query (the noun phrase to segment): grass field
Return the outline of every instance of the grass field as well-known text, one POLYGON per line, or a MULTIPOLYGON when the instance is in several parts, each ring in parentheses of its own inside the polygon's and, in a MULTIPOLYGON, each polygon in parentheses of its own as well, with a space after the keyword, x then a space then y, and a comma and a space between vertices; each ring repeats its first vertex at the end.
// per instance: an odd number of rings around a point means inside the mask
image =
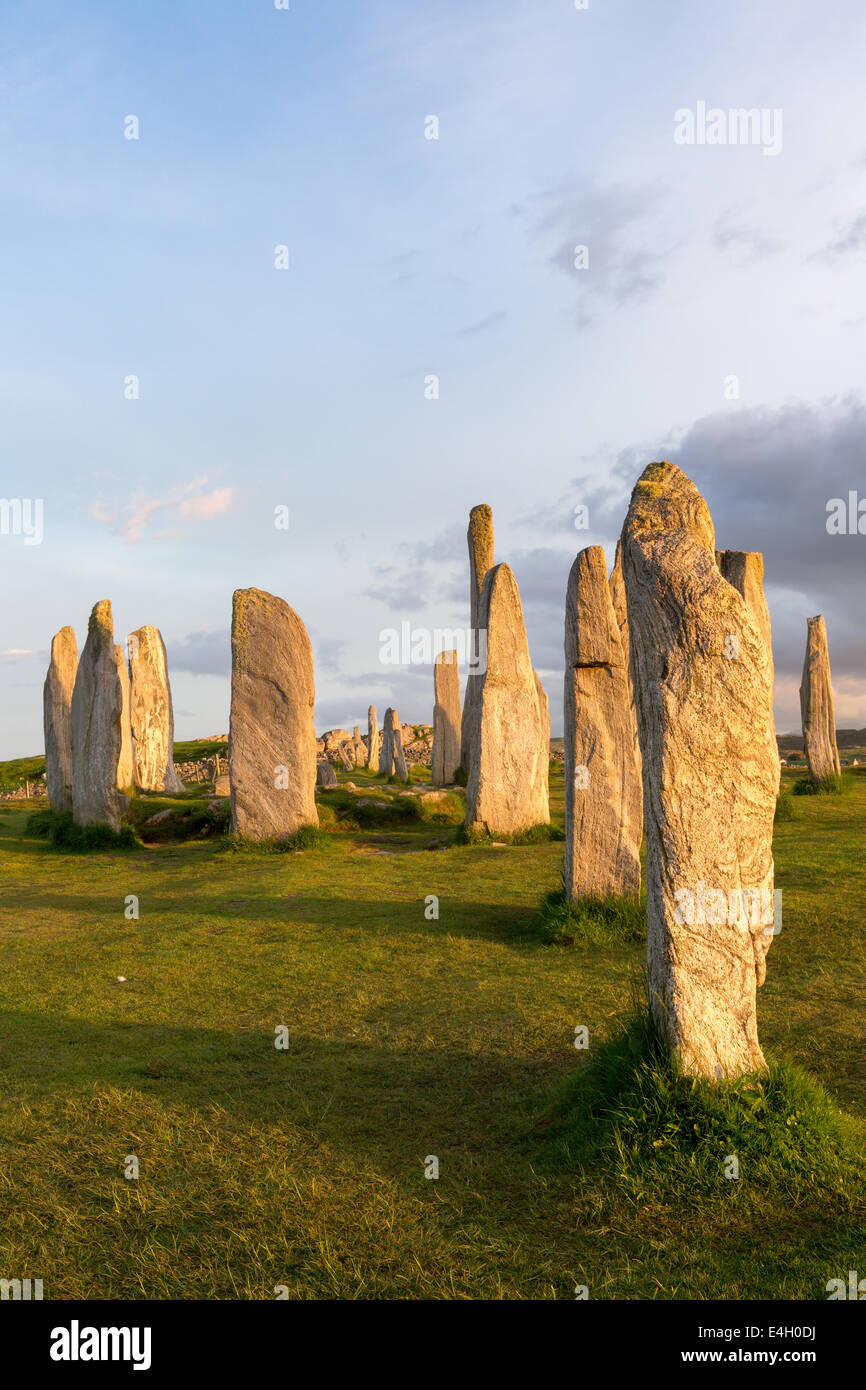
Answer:
MULTIPOLYGON (((571 1124, 581 1080, 627 1013, 643 972, 644 944, 545 946, 537 926, 540 903, 559 881, 561 842, 502 847, 453 846, 454 828, 424 821, 329 831, 324 849, 291 854, 230 853, 214 838, 86 855, 63 854, 25 831, 29 808, 18 803, 0 808, 0 1276, 43 1278, 46 1298, 266 1298, 280 1285, 299 1298, 569 1298, 584 1284, 591 1298, 823 1298, 827 1280, 866 1268, 866 1188, 861 1171, 809 1150, 796 1180, 764 1156, 759 1106, 738 1181, 725 1179, 726 1120, 704 1134, 698 1121, 670 1164, 662 1112, 647 1161, 605 1115, 571 1124), (575 1026, 589 1028, 589 1051, 574 1049, 575 1026), (138 1180, 123 1176, 128 1154, 139 1159, 138 1180), (124 916, 129 894, 139 898, 139 920, 124 916), (424 1177, 430 1156, 439 1158, 439 1179, 424 1177), (278 1027, 288 1028, 288 1049, 274 1047, 278 1027)), ((776 831, 777 885, 783 889, 784 920, 759 997, 759 1032, 768 1056, 796 1063, 817 1079, 841 1109, 840 1140, 862 1159, 866 1106, 863 1052, 866 776, 846 796, 802 797, 776 831)), ((797 1147, 798 1099, 792 1090, 785 1122, 797 1147)), ((555 819, 562 820, 562 773, 552 783, 555 819)))

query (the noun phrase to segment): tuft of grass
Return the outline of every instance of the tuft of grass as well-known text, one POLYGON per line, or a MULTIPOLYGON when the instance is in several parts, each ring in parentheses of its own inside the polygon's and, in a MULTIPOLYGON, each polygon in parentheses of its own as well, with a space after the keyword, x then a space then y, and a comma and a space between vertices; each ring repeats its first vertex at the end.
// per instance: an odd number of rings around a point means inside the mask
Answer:
POLYGON ((792 794, 796 796, 821 795, 838 795, 843 794, 851 790, 850 780, 840 774, 831 774, 817 782, 809 778, 801 778, 795 781, 792 787, 792 794))
POLYGON ((41 810, 31 814, 26 823, 26 833, 48 840, 52 848, 72 853, 85 853, 107 849, 141 849, 141 842, 132 826, 122 823, 118 833, 103 825, 81 826, 75 823, 71 815, 59 815, 49 810, 41 810))
POLYGON ((329 836, 318 825, 303 825, 291 836, 256 840, 232 834, 225 835, 220 846, 225 852, 254 856, 292 853, 302 850, 323 850, 329 846, 329 836))
POLYGON ((578 942, 607 946, 647 940, 646 896, 643 891, 639 900, 613 895, 602 898, 586 896, 573 901, 569 900, 563 883, 560 887, 548 894, 543 903, 539 920, 539 927, 542 939, 547 944, 570 946, 578 942))
POLYGON ((797 819, 797 811, 790 792, 785 790, 778 796, 774 816, 774 823, 787 822, 797 819))
POLYGON ((859 1151, 844 1117, 819 1081, 791 1061, 768 1059, 767 1074, 753 1074, 733 1080, 714 1081, 682 1075, 658 1036, 646 1005, 638 1010, 633 1004, 629 1016, 561 1092, 550 1133, 558 1162, 572 1164, 579 1155, 591 1165, 609 1164, 624 1188, 680 1204, 698 1205, 712 1193, 735 1200, 746 1188, 758 1204, 771 1195, 803 1200, 819 1198, 851 1211, 863 1195, 862 1177, 858 1175, 859 1151), (739 1179, 732 1179, 730 1159, 737 1160, 739 1179))
POLYGON ((493 835, 484 827, 462 825, 457 833, 455 843, 475 847, 490 847, 496 844, 505 844, 511 846, 520 846, 542 844, 564 840, 565 834, 563 828, 555 824, 545 823, 532 826, 510 834, 505 833, 493 835))

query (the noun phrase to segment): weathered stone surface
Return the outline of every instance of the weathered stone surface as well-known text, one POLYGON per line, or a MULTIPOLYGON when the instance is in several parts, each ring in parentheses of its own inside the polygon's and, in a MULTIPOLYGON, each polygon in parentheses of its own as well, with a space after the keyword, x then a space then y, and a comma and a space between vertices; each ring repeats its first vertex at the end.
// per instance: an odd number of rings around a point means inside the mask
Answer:
POLYGON ((547 759, 548 775, 549 780, 550 746, 550 728, 549 701, 537 672, 533 668, 533 674, 539 708, 539 717, 541 721, 541 741, 547 759))
POLYGON ((435 786, 442 786, 453 782, 455 773, 461 761, 461 717, 459 672, 457 662, 457 649, 440 653, 437 657, 434 666, 434 709, 432 761, 432 780, 435 786))
POLYGON ((377 719, 377 708, 372 704, 368 710, 368 733, 367 737, 368 755, 368 766, 372 769, 378 769, 380 753, 380 738, 377 719))
POLYGON ((380 775, 391 776, 394 770, 394 726, 400 727, 399 722, 395 717, 396 713, 390 706, 385 712, 379 756, 378 771, 380 775))
POLYGON ((314 795, 317 773, 316 739, 313 719, 314 699, 313 651, 304 623, 286 601, 256 588, 236 590, 233 597, 231 709, 228 752, 233 833, 254 840, 290 838, 301 826, 319 824, 314 795))
POLYGON ((122 742, 121 726, 123 694, 114 658, 113 620, 110 601, 104 600, 95 605, 89 618, 88 633, 78 666, 71 704, 71 724, 73 763, 73 817, 79 825, 106 825, 117 832, 120 823, 117 787, 117 771, 122 742))
POLYGON ((71 727, 71 705, 78 663, 77 645, 73 628, 65 625, 52 639, 50 662, 43 689, 43 717, 46 765, 46 789, 51 810, 58 814, 72 814, 73 765, 71 727))
POLYGON ((117 787, 122 790, 134 786, 131 723, 131 693, 129 672, 123 649, 119 644, 114 646, 114 659, 122 689, 121 748, 117 771, 117 787))
POLYGON ((837 746, 835 718, 826 627, 823 615, 807 618, 807 641, 800 695, 804 748, 812 781, 817 782, 840 773, 840 763, 837 746))
MULTIPOLYGON (((476 658, 480 652, 483 660, 483 648, 476 635, 479 629, 479 611, 482 587, 486 574, 494 566, 494 536, 492 510, 488 504, 481 504, 471 509, 467 534, 470 575, 470 627, 476 658)), ((470 765, 472 730, 478 725, 475 711, 484 673, 471 674, 473 655, 470 651, 465 688, 461 732, 461 764, 468 771, 470 765)))
POLYGON ((337 777, 331 762, 326 761, 317 763, 316 772, 316 786, 322 788, 337 787, 337 777))
MULTIPOLYGON (((641 758, 637 727, 637 721, 630 663, 630 648, 625 587, 622 571, 622 550, 621 541, 617 541, 615 560, 609 579, 609 591, 619 632, 628 687, 630 715, 633 738, 633 753, 640 781, 641 758)), ((639 785, 639 793, 642 798, 642 790, 639 785)))
POLYGON ((503 563, 489 570, 484 581, 478 613, 479 625, 487 630, 487 660, 479 697, 473 708, 474 725, 470 732, 471 757, 466 796, 466 824, 471 827, 484 827, 491 833, 510 833, 548 822, 549 724, 546 708, 540 702, 537 680, 531 664, 518 587, 509 566, 503 563))
POLYGON ((367 745, 360 733, 360 726, 354 726, 352 740, 354 763, 356 767, 366 767, 368 762, 368 756, 367 745))
POLYGON ((226 798, 230 797, 230 780, 228 775, 224 774, 217 777, 214 784, 214 795, 218 798, 226 798))
POLYGON ((347 740, 340 744, 337 751, 343 766, 346 770, 352 770, 355 766, 354 745, 351 740, 347 740))
POLYGON ((183 785, 174 769, 173 754, 174 722, 165 648, 160 632, 155 626, 146 625, 129 635, 131 689, 130 696, 134 783, 143 790, 164 791, 173 794, 183 791, 183 785))
POLYGON ((733 1077, 765 1067, 756 1027, 756 985, 764 981, 766 951, 772 940, 773 889, 772 831, 780 768, 766 738, 772 694, 768 648, 741 594, 723 578, 715 562, 713 525, 707 505, 692 482, 671 463, 650 464, 636 484, 622 536, 622 564, 627 596, 631 657, 643 766, 644 817, 647 843, 648 963, 651 1006, 656 1023, 686 1073, 714 1078, 733 1077))
POLYGON ((568 898, 615 895, 637 898, 640 892, 640 849, 643 829, 640 772, 634 753, 634 733, 629 688, 618 623, 609 588, 604 548, 596 546, 584 549, 576 557, 568 579, 565 615, 565 658, 564 723, 566 836, 565 879, 568 898))
MULTIPOLYGON (((763 588, 764 565, 762 553, 756 552, 745 552, 726 550, 716 552, 716 559, 722 574, 741 594, 763 637, 769 657, 771 686, 774 679, 774 668, 770 614, 763 588)), ((768 738, 774 752, 778 757, 778 747, 773 709, 771 703, 768 738)))
POLYGON ((398 779, 404 782, 409 781, 408 769, 402 741, 402 731, 398 723, 393 730, 392 736, 394 760, 394 773, 398 779))

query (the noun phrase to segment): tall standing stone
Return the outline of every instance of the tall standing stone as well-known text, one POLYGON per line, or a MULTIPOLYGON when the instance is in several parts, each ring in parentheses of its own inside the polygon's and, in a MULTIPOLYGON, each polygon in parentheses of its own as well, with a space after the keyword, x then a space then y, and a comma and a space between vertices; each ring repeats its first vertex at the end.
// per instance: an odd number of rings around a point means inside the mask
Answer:
POLYGON ((390 707, 385 711, 379 754, 378 771, 380 775, 389 776, 393 775, 394 763, 393 726, 394 711, 390 707))
POLYGON ((392 734, 394 761, 394 774, 401 782, 408 783, 409 779, 408 769, 402 741, 402 728, 395 714, 395 723, 392 734))
POLYGON ((81 826, 102 825, 119 831, 119 806, 117 788, 117 772, 122 740, 121 724, 123 701, 122 687, 115 662, 112 612, 110 602, 106 600, 95 604, 89 619, 88 634, 78 666, 71 704, 71 720, 73 763, 73 818, 81 826))
POLYGON ((163 791, 173 795, 184 791, 183 784, 175 772, 173 757, 174 731, 173 711, 165 647, 159 629, 151 625, 146 625, 129 635, 131 685, 130 706, 133 749, 133 765, 135 784, 143 790, 163 791))
MULTIPOLYGON (((772 647, 771 619, 763 588, 764 565, 762 553, 727 550, 715 553, 721 573, 741 594, 763 637, 769 655, 771 685, 774 679, 774 665, 772 647)), ((774 753, 778 758, 778 747, 772 703, 767 735, 774 753)))
POLYGON ((368 710, 368 734, 367 738, 368 754, 367 764, 370 769, 378 770, 379 766, 380 746, 380 741, 377 718, 377 708, 372 704, 368 710))
POLYGON ((78 663, 77 645, 73 628, 65 625, 52 639, 50 662, 43 689, 43 720, 45 744, 46 784, 50 809, 56 813, 67 815, 72 813, 73 764, 71 730, 71 705, 78 663))
POLYGON ((318 824, 315 796, 317 757, 314 723, 313 650, 303 621, 284 600, 256 588, 236 590, 233 597, 231 709, 229 739, 232 832, 250 840, 288 839, 304 825, 318 824))
POLYGON ((117 788, 123 790, 133 786, 134 780, 131 722, 131 691, 129 671, 123 649, 120 645, 115 645, 113 654, 122 690, 121 749, 117 771, 117 788))
POLYGON ((473 725, 470 732, 471 759, 466 794, 466 825, 485 829, 492 834, 509 834, 549 821, 549 719, 530 658, 518 588, 509 565, 502 563, 488 571, 484 581, 478 613, 479 625, 487 631, 487 659, 478 699, 472 709, 473 725))
POLYGON ((568 579, 565 619, 564 743, 566 832, 565 879, 568 897, 639 896, 641 875, 642 803, 639 766, 635 756, 630 691, 618 623, 608 583, 606 560, 602 546, 584 548, 575 559, 568 579))
POLYGON ((477 720, 474 713, 483 680, 484 640, 479 635, 479 613, 482 587, 486 574, 494 566, 494 537, 492 511, 488 504, 479 504, 471 509, 467 534, 470 575, 470 650, 468 659, 461 734, 461 762, 467 773, 470 765, 472 731, 476 726, 477 720), (482 669, 478 674, 472 674, 474 665, 480 661, 482 669))
POLYGON ((455 774, 461 760, 461 715, 459 674, 456 650, 439 652, 434 665, 434 705, 432 767, 432 780, 434 785, 441 786, 453 783, 455 774))
POLYGON ((367 746, 360 733, 360 726, 353 726, 353 742, 354 761, 356 767, 366 767, 368 762, 368 753, 367 746))
POLYGON ((637 720, 630 662, 630 647, 625 586, 622 570, 622 543, 619 539, 616 546, 615 561, 609 579, 609 591, 619 632, 628 687, 630 715, 633 739, 633 754, 638 771, 639 793, 642 797, 640 785, 641 758, 637 727, 637 720))
POLYGON ((772 940, 773 884, 772 831, 780 769, 766 738, 772 695, 770 660, 765 641, 741 594, 723 578, 715 562, 713 525, 707 505, 692 482, 674 464, 651 463, 634 488, 622 538, 633 678, 643 765, 644 814, 647 848, 648 966, 651 1009, 658 1028, 686 1074, 730 1078, 765 1067, 756 1027, 756 986, 765 978, 765 953, 772 940))
POLYGON ((837 745, 835 719, 826 628, 823 614, 807 619, 807 641, 800 696, 804 744, 811 780, 816 783, 841 772, 837 745))

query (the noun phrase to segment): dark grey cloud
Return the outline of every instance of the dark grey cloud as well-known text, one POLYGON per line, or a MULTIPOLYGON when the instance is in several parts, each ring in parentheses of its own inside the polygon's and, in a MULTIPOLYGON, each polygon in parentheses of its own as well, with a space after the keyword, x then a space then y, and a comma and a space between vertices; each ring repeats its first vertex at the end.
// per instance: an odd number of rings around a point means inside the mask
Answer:
POLYGON ((605 187, 585 181, 569 188, 560 186, 514 206, 511 211, 527 223, 531 239, 544 246, 548 264, 568 275, 573 285, 575 298, 574 321, 581 329, 607 309, 645 300, 662 284, 665 255, 648 249, 654 244, 646 221, 662 197, 661 185, 634 188, 621 185, 605 187), (588 267, 581 269, 575 268, 575 247, 588 247, 588 267))
POLYGON ((170 673, 175 670, 201 675, 228 676, 231 670, 231 645, 229 628, 213 630, 196 630, 183 637, 166 642, 167 657, 170 673))
POLYGON ((856 396, 815 404, 795 403, 775 409, 764 408, 712 415, 695 422, 671 456, 697 484, 708 501, 714 522, 718 548, 760 550, 764 555, 766 588, 774 622, 774 647, 778 674, 799 680, 805 646, 806 617, 823 611, 826 619, 834 674, 866 679, 866 642, 863 638, 861 618, 866 590, 866 535, 831 535, 827 529, 827 503, 834 498, 847 499, 851 490, 866 498, 866 403, 856 396))
POLYGON ((761 551, 765 566, 765 586, 772 616, 777 684, 788 683, 788 722, 795 726, 794 695, 801 673, 808 616, 825 613, 837 699, 841 690, 866 697, 866 646, 861 625, 866 591, 866 536, 827 533, 828 501, 854 493, 866 499, 866 402, 853 396, 812 404, 803 402, 718 413, 698 419, 686 432, 661 438, 656 444, 631 447, 609 460, 602 476, 579 475, 560 499, 526 518, 526 527, 557 542, 510 556, 520 588, 535 664, 560 668, 562 609, 568 558, 586 545, 605 544, 609 559, 625 518, 632 487, 648 461, 667 458, 678 464, 694 481, 708 502, 715 526, 717 547, 761 551), (573 530, 573 508, 578 502, 589 508, 589 530, 573 530))

